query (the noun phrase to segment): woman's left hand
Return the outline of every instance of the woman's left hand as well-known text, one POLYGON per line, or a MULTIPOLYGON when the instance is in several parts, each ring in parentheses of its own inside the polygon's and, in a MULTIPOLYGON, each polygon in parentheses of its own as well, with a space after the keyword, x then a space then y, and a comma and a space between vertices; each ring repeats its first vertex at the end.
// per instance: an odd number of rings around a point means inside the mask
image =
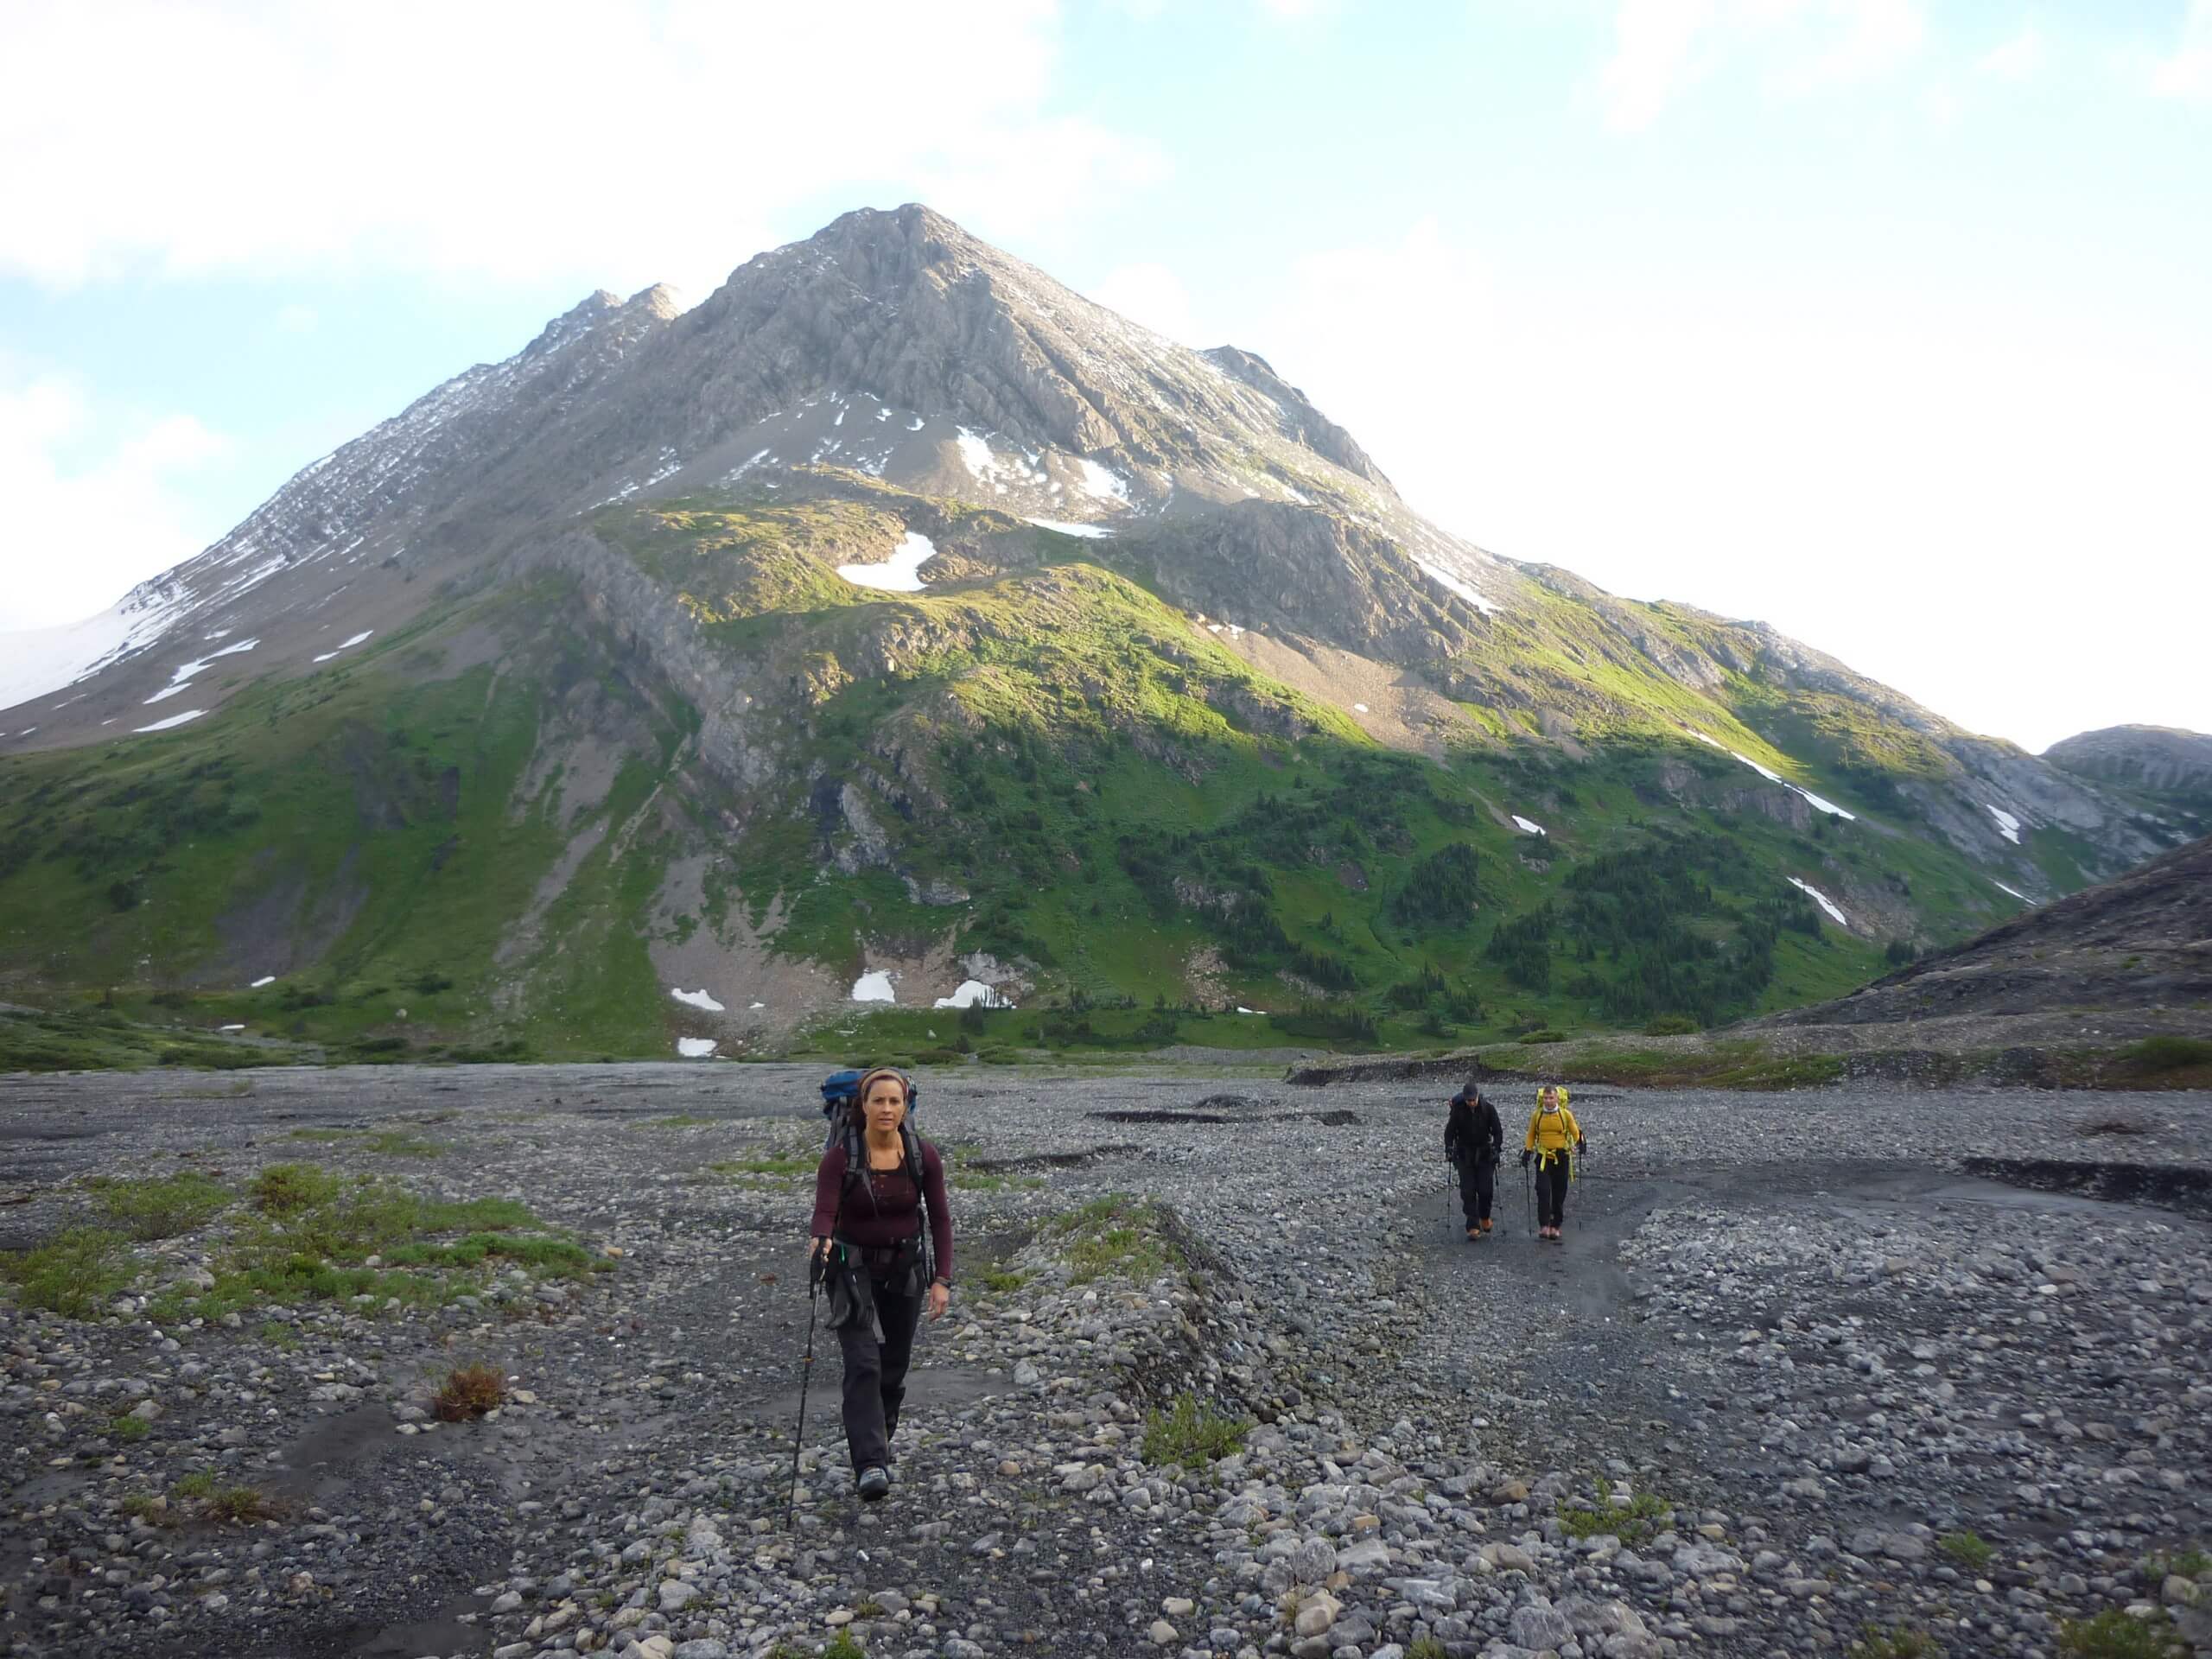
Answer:
POLYGON ((928 1291, 928 1318, 932 1321, 941 1319, 948 1310, 950 1296, 949 1287, 941 1282, 931 1282, 928 1291))

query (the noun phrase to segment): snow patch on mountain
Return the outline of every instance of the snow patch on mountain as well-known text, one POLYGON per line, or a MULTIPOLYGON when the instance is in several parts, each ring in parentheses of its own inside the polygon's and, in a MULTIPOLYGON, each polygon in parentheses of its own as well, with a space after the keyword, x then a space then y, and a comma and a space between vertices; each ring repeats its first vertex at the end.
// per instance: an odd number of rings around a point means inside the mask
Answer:
POLYGON ((207 710, 194 709, 134 729, 135 734, 156 733, 177 728, 203 716, 207 710))
POLYGON ((680 1057, 686 1058, 707 1058, 714 1056, 719 1046, 716 1040, 701 1038, 682 1037, 677 1039, 677 1049, 680 1057))
POLYGON ((1785 787, 1803 798, 1818 811, 1848 821, 1856 821, 1856 815, 1817 794, 1795 785, 1786 784, 1785 787))
POLYGON ((1099 525, 1029 517, 1024 522, 1065 535, 1088 539, 1104 539, 1115 534, 1111 528, 1099 525))
POLYGON ((967 428, 957 428, 955 442, 962 460, 973 477, 979 482, 991 482, 997 469, 995 461, 988 442, 967 428))
MULTIPOLYGON (((1732 750, 1725 750, 1736 760, 1756 772, 1764 779, 1779 785, 1806 801, 1818 811, 1847 821, 1856 822, 1855 814, 1815 793, 1789 782, 1777 772, 1750 757, 1732 750)), ((1692 735, 1718 749, 1726 747, 1700 734, 1692 732, 1692 735)))
POLYGON ((855 980, 849 994, 849 1000, 855 1002, 874 1002, 895 1003, 895 994, 889 974, 882 969, 864 974, 855 980))
POLYGON ((1011 1008, 1015 1006, 995 988, 980 981, 970 979, 963 982, 951 995, 935 999, 933 1007, 939 1009, 954 1008, 963 1009, 977 1006, 990 1008, 1011 1008))
POLYGON ((2006 884, 1992 877, 1993 885, 2002 891, 2024 903, 2034 903, 2026 895, 2011 887, 2006 884))
POLYGON ((2022 823, 2017 817, 1993 804, 1988 804, 1986 810, 1992 814, 1997 823, 1999 834, 2007 841, 2017 845, 2021 843, 2020 830, 2022 823))
POLYGON ((1753 770, 1767 780, 1777 784, 1786 784, 1781 775, 1752 759, 1738 752, 1730 750, 1731 757, 1753 770))
POLYGON ((1080 474, 1079 487, 1096 499, 1126 506, 1128 503, 1128 481, 1097 462, 1087 458, 1078 458, 1076 463, 1080 474))
POLYGON ((1428 561, 1416 557, 1414 562, 1424 575, 1475 607, 1484 615, 1494 614, 1498 607, 1464 579, 1428 561))
POLYGON ((725 1012, 725 1007, 703 988, 696 991, 687 991, 678 988, 670 988, 672 999, 691 1007, 712 1013, 725 1012))
POLYGON ((1847 918, 1837 905, 1821 892, 1797 877, 1792 876, 1789 878, 1789 883, 1813 899, 1827 915, 1839 925, 1848 926, 1847 918))
POLYGON ((148 704, 159 702, 190 689, 193 679, 218 658, 251 651, 259 642, 257 639, 251 639, 210 653, 207 658, 186 663, 175 669, 171 683, 143 701, 148 704))
POLYGON ((1548 833, 1542 826, 1518 814, 1511 814, 1512 819, 1516 827, 1524 833, 1544 837, 1548 833))
POLYGON ((836 567, 840 576, 856 585, 885 591, 920 592, 925 587, 919 568, 937 553, 930 538, 909 531, 895 550, 883 563, 874 564, 850 564, 836 567))

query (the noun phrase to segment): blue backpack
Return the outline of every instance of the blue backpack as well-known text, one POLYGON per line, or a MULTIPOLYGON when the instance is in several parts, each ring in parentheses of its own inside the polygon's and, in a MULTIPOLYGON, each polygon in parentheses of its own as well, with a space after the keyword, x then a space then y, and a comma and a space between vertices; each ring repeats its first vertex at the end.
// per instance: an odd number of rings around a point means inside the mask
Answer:
MULTIPOLYGON (((822 1109, 826 1122, 824 1153, 839 1144, 848 1130, 860 1128, 858 1087, 867 1071, 861 1069, 844 1069, 831 1074, 821 1083, 822 1109)), ((912 1079, 900 1073, 906 1088, 907 1115, 906 1128, 911 1134, 918 1091, 912 1079)))

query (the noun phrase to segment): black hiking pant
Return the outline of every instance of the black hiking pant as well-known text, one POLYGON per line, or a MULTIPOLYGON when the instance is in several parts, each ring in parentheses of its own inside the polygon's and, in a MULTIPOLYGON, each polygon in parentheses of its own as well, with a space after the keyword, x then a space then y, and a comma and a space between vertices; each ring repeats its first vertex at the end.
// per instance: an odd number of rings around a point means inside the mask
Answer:
POLYGON ((911 1289, 912 1276, 902 1274, 891 1281, 870 1280, 876 1315, 883 1333, 880 1342, 868 1320, 859 1319, 837 1330, 843 1364, 842 1395, 842 1420, 854 1471, 890 1465, 890 1442, 898 1424, 923 1294, 911 1289))
POLYGON ((1567 1156, 1560 1154, 1547 1162, 1539 1162, 1535 1174, 1536 1196, 1540 1227, 1558 1227, 1562 1224, 1564 1206, 1571 1177, 1571 1170, 1567 1156))
POLYGON ((1471 1230, 1491 1217, 1496 1166, 1495 1160, 1462 1162, 1459 1166, 1461 1202, 1467 1228, 1471 1230))

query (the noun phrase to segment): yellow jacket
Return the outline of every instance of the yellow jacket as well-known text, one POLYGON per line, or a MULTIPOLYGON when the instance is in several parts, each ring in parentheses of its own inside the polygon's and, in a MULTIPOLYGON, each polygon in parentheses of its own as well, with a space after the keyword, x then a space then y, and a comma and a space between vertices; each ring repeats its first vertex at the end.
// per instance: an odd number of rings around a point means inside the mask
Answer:
POLYGON ((1556 1114, 1548 1114, 1540 1107, 1530 1117, 1524 1141, 1524 1147, 1548 1156, 1573 1149, 1582 1138, 1578 1122, 1570 1110, 1562 1105, 1556 1114))

